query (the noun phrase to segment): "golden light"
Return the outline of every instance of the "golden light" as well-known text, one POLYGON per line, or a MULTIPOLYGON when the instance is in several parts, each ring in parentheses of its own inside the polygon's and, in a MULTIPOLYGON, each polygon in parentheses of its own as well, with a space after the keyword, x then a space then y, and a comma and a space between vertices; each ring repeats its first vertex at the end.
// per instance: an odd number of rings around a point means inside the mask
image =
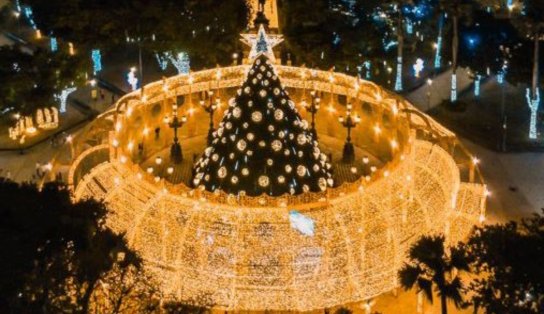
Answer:
MULTIPOLYGON (((126 234, 129 245, 141 255, 145 267, 159 284, 161 294, 176 300, 195 300, 196 305, 206 305, 197 296, 207 295, 215 309, 233 311, 315 311, 341 304, 363 302, 398 287, 397 271, 403 264, 408 249, 420 235, 447 232, 452 243, 463 238, 471 228, 485 217, 485 196, 490 195, 482 182, 466 182, 460 173, 468 168, 457 166, 474 159, 469 155, 460 162, 450 148, 460 144, 454 134, 426 115, 396 115, 395 123, 385 124, 380 115, 367 114, 364 110, 352 118, 366 121, 354 129, 354 145, 365 152, 356 158, 359 164, 346 166, 346 173, 359 178, 321 193, 308 193, 286 197, 228 195, 218 190, 214 193, 192 188, 183 183, 173 184, 168 181, 183 174, 156 153, 146 156, 148 163, 127 162, 136 143, 144 141, 150 130, 164 121, 161 115, 143 122, 143 129, 134 126, 137 118, 149 113, 155 104, 165 99, 164 86, 168 86, 168 97, 188 96, 218 87, 217 94, 228 96, 228 91, 238 88, 247 73, 247 64, 193 72, 188 76, 177 76, 145 86, 147 101, 138 102, 140 90, 120 98, 116 106, 132 105, 133 114, 122 119, 124 125, 103 149, 106 159, 99 163, 93 160, 96 155, 91 147, 74 160, 68 180, 76 199, 91 197, 107 201, 111 211, 106 224, 116 232, 126 234), (313 236, 304 234, 291 226, 291 211, 297 211, 312 221, 315 227, 313 236), (439 134, 444 142, 438 145, 431 139, 417 135, 431 129, 439 134)), ((331 93, 331 100, 326 109, 331 114, 336 112, 338 94, 357 103, 368 103, 373 112, 398 112, 397 97, 373 83, 338 73, 275 64, 275 70, 285 87, 294 90, 293 95, 306 95, 309 88, 321 93, 331 93)), ((331 116, 325 112, 317 117, 318 132, 342 143, 344 139, 331 116)), ((207 129, 197 127, 203 122, 198 113, 194 118, 180 117, 193 132, 192 136, 206 138, 207 129)), ((162 141, 148 141, 149 149, 169 149, 170 141, 160 148, 162 141)), ((180 143, 192 153, 199 153, 187 139, 181 138, 180 143)), ((108 132, 118 129, 116 124, 105 124, 108 132)), ((418 110, 410 104, 402 101, 402 108, 418 110)), ((190 107, 185 113, 191 117, 195 110, 190 107)), ((96 126, 104 120, 96 119, 96 126)), ((293 97, 298 103, 302 98, 293 97)))

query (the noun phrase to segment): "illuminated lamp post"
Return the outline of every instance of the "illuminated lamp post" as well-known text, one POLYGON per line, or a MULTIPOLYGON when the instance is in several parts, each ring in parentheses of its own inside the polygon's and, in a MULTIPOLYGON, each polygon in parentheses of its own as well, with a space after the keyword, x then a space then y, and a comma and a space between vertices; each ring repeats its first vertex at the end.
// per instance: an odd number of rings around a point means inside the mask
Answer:
POLYGON ((318 138, 315 126, 315 116, 319 110, 320 108, 320 104, 321 100, 317 95, 315 91, 311 91, 311 97, 312 99, 310 104, 309 104, 304 100, 303 99, 302 104, 307 111, 311 114, 311 131, 315 140, 319 139, 318 138))
POLYGON ((209 115, 209 129, 208 133, 207 142, 208 146, 212 144, 213 138, 213 132, 215 131, 214 126, 214 115, 215 111, 219 108, 219 101, 221 101, 217 98, 214 102, 214 98, 213 97, 214 93, 213 91, 208 91, 208 95, 209 101, 207 105, 205 101, 203 100, 200 101, 200 104, 203 108, 209 115))
POLYGON ((347 137, 346 142, 344 146, 342 160, 345 163, 353 163, 355 159, 355 152, 354 147, 351 141, 351 129, 355 127, 359 124, 361 120, 359 116, 353 116, 351 111, 352 109, 352 105, 347 103, 347 109, 345 117, 339 117, 339 121, 347 130, 347 137))
POLYGON ((170 158, 174 164, 179 164, 183 161, 183 157, 181 145, 179 144, 178 133, 178 129, 182 127, 187 121, 187 118, 184 114, 180 119, 178 116, 177 105, 173 105, 173 117, 171 122, 169 118, 166 118, 165 121, 174 131, 174 140, 170 150, 170 158))

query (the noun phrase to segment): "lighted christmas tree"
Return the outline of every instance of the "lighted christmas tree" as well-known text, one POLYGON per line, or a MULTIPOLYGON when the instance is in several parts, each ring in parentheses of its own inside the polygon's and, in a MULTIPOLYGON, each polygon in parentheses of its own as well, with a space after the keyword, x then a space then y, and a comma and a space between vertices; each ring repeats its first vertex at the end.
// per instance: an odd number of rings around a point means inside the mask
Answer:
POLYGON ((221 190, 230 194, 255 196, 265 194, 276 196, 288 193, 293 195, 311 191, 315 192, 322 191, 333 185, 332 177, 326 155, 322 153, 308 126, 308 122, 300 117, 294 104, 290 99, 287 92, 281 86, 280 81, 269 59, 263 54, 255 59, 246 79, 236 97, 230 101, 224 117, 217 130, 213 135, 214 139, 195 166, 195 176, 192 183, 196 186, 203 186, 209 191, 221 190))

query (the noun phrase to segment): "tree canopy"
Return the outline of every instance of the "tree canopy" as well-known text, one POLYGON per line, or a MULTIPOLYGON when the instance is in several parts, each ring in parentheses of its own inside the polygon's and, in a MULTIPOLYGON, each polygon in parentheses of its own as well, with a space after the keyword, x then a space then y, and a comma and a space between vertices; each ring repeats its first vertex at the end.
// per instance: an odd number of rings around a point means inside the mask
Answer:
POLYGON ((89 305, 89 300, 98 281, 115 267, 139 266, 141 260, 126 246, 123 236, 115 234, 104 226, 106 207, 102 204, 92 200, 73 203, 68 190, 57 183, 46 184, 40 191, 36 186, 28 184, 19 184, 0 178, 0 244, 4 250, 0 257, 0 311, 4 313, 58 313, 63 312, 86 313, 89 305))

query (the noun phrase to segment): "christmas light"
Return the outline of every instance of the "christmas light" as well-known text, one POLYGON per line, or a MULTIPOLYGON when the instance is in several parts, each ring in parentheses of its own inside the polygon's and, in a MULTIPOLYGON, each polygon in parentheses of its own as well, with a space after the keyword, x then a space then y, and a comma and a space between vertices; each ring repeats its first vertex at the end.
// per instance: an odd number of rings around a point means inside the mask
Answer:
POLYGON ((167 53, 167 57, 177 70, 179 75, 180 74, 187 75, 190 73, 190 60, 188 54, 184 52, 180 52, 174 56, 172 53, 167 53))
POLYGON ((397 58, 397 68, 395 86, 395 91, 402 91, 403 87, 402 79, 403 69, 403 60, 401 56, 400 56, 398 57, 397 58))
POLYGON ((457 100, 457 76, 454 72, 451 77, 451 96, 450 101, 452 102, 456 102, 457 100))
POLYGON ((443 29, 445 16, 442 13, 439 19, 439 23, 438 27, 439 31, 438 38, 436 43, 435 52, 435 58, 434 65, 435 69, 437 69, 441 68, 441 64, 442 60, 441 55, 442 51, 443 39, 443 29))
POLYGON ((155 53, 155 56, 161 70, 164 71, 168 66, 169 61, 168 56, 168 54, 155 53))
POLYGON ((58 45, 57 38, 55 37, 50 37, 50 48, 52 52, 54 52, 58 51, 58 45))
POLYGON ((423 71, 424 67, 424 61, 420 58, 418 58, 413 66, 415 77, 419 77, 420 73, 423 71))
POLYGON ((540 94, 539 89, 536 89, 536 94, 532 97, 530 88, 527 88, 526 93, 526 98, 531 114, 530 119, 530 123, 529 138, 532 139, 537 139, 537 115, 539 107, 540 101, 540 94))
POLYGON ((138 83, 139 81, 137 77, 136 76, 136 70, 135 68, 131 68, 127 75, 127 81, 131 87, 133 91, 137 90, 138 88, 138 83))
POLYGON ((93 64, 93 75, 97 76, 96 75, 102 70, 102 60, 101 51, 98 49, 93 49, 91 53, 93 64))
POLYGON ((60 113, 65 113, 67 109, 67 102, 68 96, 72 93, 78 89, 75 87, 68 87, 64 89, 63 89, 60 94, 55 95, 56 100, 59 102, 59 109, 60 113))
POLYGON ((479 75, 476 75, 474 83, 474 94, 477 98, 478 97, 480 96, 481 82, 482 76, 478 74, 479 75))
MULTIPOLYGON (((82 173, 74 171, 96 157, 91 148, 75 159, 68 179, 77 199, 89 198, 106 199, 111 212, 105 224, 116 232, 126 234, 130 246, 142 257, 144 268, 150 270, 162 293, 178 300, 194 299, 198 305, 206 305, 197 296, 208 293, 210 302, 223 311, 263 311, 269 309, 290 311, 309 311, 341 304, 362 302, 398 287, 397 271, 402 266, 408 249, 420 235, 447 232, 452 244, 462 239, 485 212, 485 185, 480 182, 465 182, 459 171, 467 171, 466 162, 472 160, 472 156, 451 155, 450 148, 460 144, 452 133, 429 117, 422 115, 423 122, 398 113, 392 126, 381 127, 383 115, 365 115, 356 137, 365 137, 371 130, 367 149, 390 147, 391 162, 376 164, 373 157, 348 174, 361 177, 355 182, 327 188, 327 192, 311 192, 280 196, 236 194, 224 193, 218 184, 208 190, 168 182, 169 174, 167 159, 163 160, 161 169, 149 167, 158 155, 151 155, 148 164, 131 164, 127 144, 142 141, 142 128, 152 120, 144 120, 139 127, 123 127, 110 143, 108 160, 82 173), (444 148, 426 138, 413 137, 416 125, 424 130, 432 130, 444 138, 444 148), (379 129, 380 136, 374 136, 373 128, 379 129), (127 163, 121 163, 122 156, 128 157, 127 163)), ((240 119, 248 120, 245 134, 253 133, 255 147, 263 142, 265 149, 279 157, 265 156, 262 160, 264 167, 283 165, 279 155, 290 161, 279 175, 264 174, 259 186, 285 185, 289 189, 308 190, 302 182, 294 184, 289 177, 315 171, 313 163, 304 165, 309 156, 298 157, 298 151, 285 151, 285 141, 291 141, 298 148, 298 134, 276 132, 281 146, 262 139, 253 129, 256 122, 266 133, 279 108, 283 111, 284 119, 290 105, 287 101, 268 111, 268 97, 277 97, 272 86, 261 99, 259 84, 255 92, 246 94, 239 84, 251 76, 246 65, 221 68, 221 78, 217 78, 217 69, 191 73, 194 82, 177 77, 145 86, 149 102, 139 102, 139 91, 130 93, 119 100, 118 106, 124 106, 127 100, 134 111, 131 117, 118 115, 125 125, 136 125, 134 119, 144 116, 165 97, 164 85, 169 86, 168 96, 173 97, 208 91, 210 86, 221 86, 221 91, 240 87, 239 97, 256 97, 262 104, 254 103, 248 110, 249 102, 230 102, 226 115, 231 114, 230 132, 226 123, 218 128, 219 137, 236 150, 246 123, 234 118, 234 108, 240 107, 240 119), (252 112, 258 110, 263 114, 259 123, 251 120, 252 112)), ((359 109, 359 102, 367 102, 374 112, 392 113, 394 103, 399 111, 416 108, 372 83, 341 74, 316 70, 302 78, 307 69, 273 64, 273 75, 283 78, 282 87, 300 93, 303 86, 312 86, 317 92, 354 97, 352 109, 359 109)), ((243 164, 237 156, 206 150, 203 155, 225 167, 224 184, 239 185, 257 175, 258 169, 243 164), (239 169, 240 175, 231 175, 239 169)), ((96 125, 103 125, 112 132, 116 126, 104 123, 104 118, 97 118, 96 125)), ((297 121, 288 128, 308 127, 305 123, 297 121)), ((326 104, 335 110, 344 106, 332 101, 326 104)), ((202 121, 203 116, 188 122, 193 127, 202 121)), ((321 118, 325 127, 332 116, 325 114, 321 118)), ((249 161, 249 138, 244 136, 249 161)), ((328 158, 319 156, 318 167, 328 158)), ((332 137, 341 133, 332 128, 332 137)), ((258 147, 250 155, 259 156, 258 147)), ((310 146, 311 140, 300 140, 310 146)))

